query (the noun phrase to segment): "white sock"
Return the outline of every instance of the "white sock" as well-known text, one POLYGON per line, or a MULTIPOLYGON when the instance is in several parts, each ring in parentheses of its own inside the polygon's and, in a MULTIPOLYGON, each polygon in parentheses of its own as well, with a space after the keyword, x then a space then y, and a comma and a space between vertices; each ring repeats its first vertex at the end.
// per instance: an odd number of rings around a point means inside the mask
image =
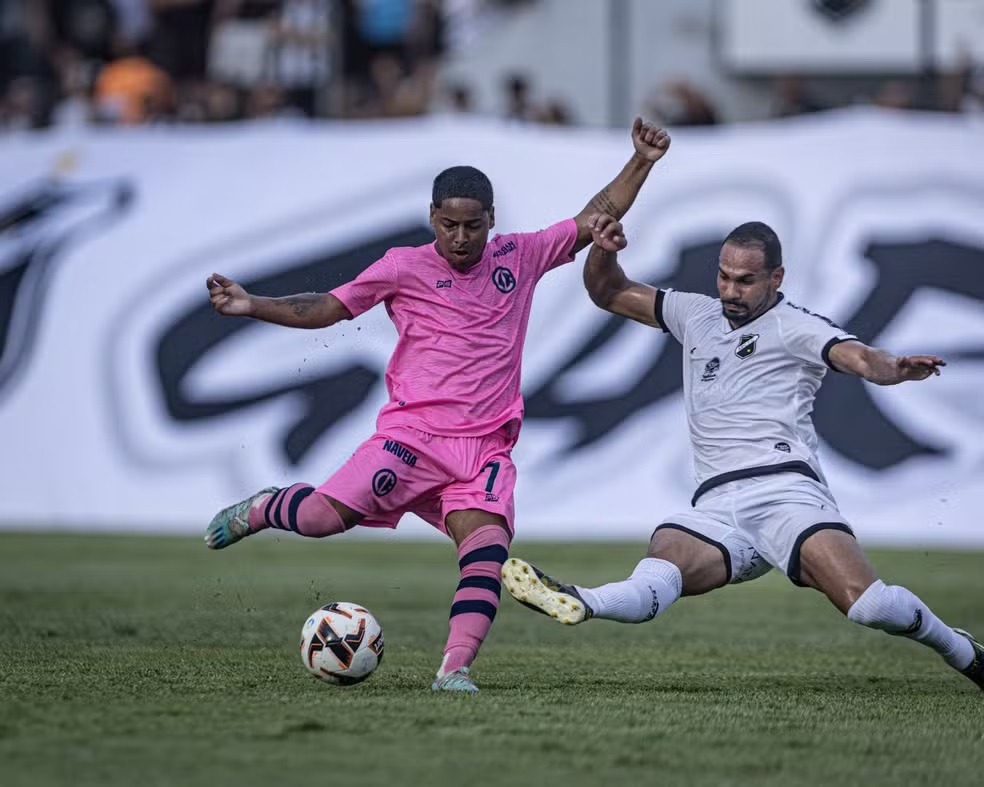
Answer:
POLYGON ((904 587, 886 585, 880 580, 875 580, 848 610, 847 618, 860 624, 919 641, 939 653, 949 665, 959 670, 967 668, 974 659, 974 651, 970 642, 944 623, 916 596, 904 587))
POLYGON ((680 571, 673 563, 657 558, 644 558, 637 566, 628 579, 594 588, 576 587, 585 602, 591 609, 595 617, 629 623, 638 623, 650 620, 661 613, 680 597, 682 590, 682 577, 680 571))

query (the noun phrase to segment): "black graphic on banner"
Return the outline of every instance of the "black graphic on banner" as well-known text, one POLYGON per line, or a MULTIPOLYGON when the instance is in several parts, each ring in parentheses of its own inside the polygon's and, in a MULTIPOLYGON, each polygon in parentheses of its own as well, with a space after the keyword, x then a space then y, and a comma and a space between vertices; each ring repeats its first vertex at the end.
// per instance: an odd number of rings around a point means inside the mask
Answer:
MULTIPOLYGON (((921 288, 939 288, 984 301, 984 278, 977 272, 984 271, 984 250, 939 240, 893 245, 870 243, 865 254, 881 270, 877 285, 844 328, 869 343, 874 343, 896 314, 903 310, 914 293, 921 288)), ((556 375, 526 397, 526 418, 566 418, 578 425, 578 437, 572 447, 575 451, 602 439, 611 430, 655 402, 678 392, 682 386, 680 346, 668 339, 633 386, 623 393, 575 401, 558 388, 557 377, 582 363, 628 328, 629 322, 613 315, 560 366, 556 375)), ((818 434, 830 447, 851 461, 875 470, 886 470, 914 457, 942 454, 942 449, 917 440, 888 418, 878 407, 860 378, 832 373, 827 376, 818 396, 814 419, 818 434)), ((676 271, 665 281, 651 281, 653 285, 717 296, 714 286, 717 255, 723 238, 682 249, 676 271)), ((937 349, 927 346, 913 351, 933 352, 937 349)), ((962 356, 969 359, 974 354, 965 352, 962 356)))
MULTIPOLYGON (((203 294, 202 302, 165 329, 156 351, 166 409, 175 420, 186 421, 217 417, 274 397, 302 393, 306 402, 283 439, 284 455, 296 466, 321 436, 358 407, 381 378, 381 371, 359 364, 313 380, 287 381, 260 393, 239 398, 201 398, 181 383, 206 354, 249 325, 250 321, 216 316, 203 294)), ((598 442, 631 417, 680 390, 682 383, 681 347, 672 339, 659 343, 660 333, 653 331, 654 353, 650 364, 627 390, 575 401, 559 386, 564 374, 602 352, 631 323, 612 315, 590 336, 561 360, 551 377, 526 395, 526 420, 562 420, 577 426, 572 451, 598 442)), ((984 250, 935 239, 894 245, 871 242, 865 256, 880 269, 880 277, 866 300, 845 324, 845 329, 872 344, 920 288, 940 289, 984 301, 984 250)), ((942 454, 942 448, 916 439, 880 410, 859 378, 829 373, 818 397, 814 420, 820 436, 831 448, 855 463, 877 470, 888 469, 914 457, 942 454)), ((244 285, 249 291, 276 296, 303 291, 324 291, 353 278, 392 246, 418 245, 432 241, 430 228, 419 225, 348 249, 326 253, 244 285)), ((675 272, 655 285, 715 296, 716 259, 723 239, 713 238, 680 250, 675 272)), ((984 357, 984 352, 970 348, 965 357, 984 357)), ((935 352, 938 348, 929 346, 912 351, 935 352)))
POLYGON ((0 390, 11 384, 27 362, 44 314, 45 301, 57 261, 64 253, 73 249, 84 235, 121 217, 131 202, 133 191, 126 181, 108 181, 69 186, 57 180, 43 180, 0 206, 0 241, 3 251, 0 255, 0 390))
MULTIPOLYGON (((340 372, 302 381, 285 380, 283 384, 252 395, 235 398, 204 398, 190 392, 184 381, 196 364, 209 352, 251 325, 251 320, 219 317, 212 308, 202 287, 202 301, 166 328, 158 343, 156 357, 166 407, 172 418, 181 422, 218 417, 288 393, 303 396, 304 402, 293 425, 283 437, 283 451, 291 464, 298 464, 320 436, 358 407, 382 377, 381 371, 357 363, 340 372)), ((249 292, 276 297, 299 292, 326 291, 352 279, 392 247, 421 245, 433 241, 433 234, 429 227, 420 225, 367 241, 357 246, 312 257, 298 265, 294 259, 270 266, 275 272, 257 280, 241 282, 249 292)))
MULTIPOLYGON (((915 294, 922 289, 935 289, 984 301, 984 248, 972 247, 939 238, 895 244, 872 242, 865 248, 865 256, 878 270, 877 284, 851 318, 846 321, 844 329, 869 344, 874 343, 892 320, 905 309, 915 294)), ((827 375, 819 394, 814 419, 818 432, 831 446, 848 459, 876 470, 887 469, 916 456, 944 453, 941 449, 920 442, 903 431, 881 411, 858 378, 832 373, 827 375)), ((917 353, 936 353, 942 348, 920 346, 908 348, 892 348, 917 353)))
POLYGON ((869 0, 814 0, 814 6, 819 13, 832 20, 839 21, 847 18, 870 4, 869 0))
MULTIPOLYGON (((541 387, 530 392, 526 399, 526 418, 567 419, 577 424, 578 438, 573 446, 575 450, 593 444, 629 418, 663 398, 678 393, 682 386, 682 361, 681 348, 675 340, 667 339, 659 352, 654 352, 652 362, 640 375, 637 381, 626 391, 592 399, 572 401, 554 379, 547 380, 541 387)), ((716 262, 724 237, 684 248, 680 253, 677 268, 668 280, 649 283, 683 291, 696 292, 715 296, 716 262)), ((614 314, 604 321, 595 335, 588 338, 557 370, 556 378, 575 368, 616 339, 621 331, 630 330, 631 322, 614 314)), ((653 330, 654 348, 661 333, 653 330)))

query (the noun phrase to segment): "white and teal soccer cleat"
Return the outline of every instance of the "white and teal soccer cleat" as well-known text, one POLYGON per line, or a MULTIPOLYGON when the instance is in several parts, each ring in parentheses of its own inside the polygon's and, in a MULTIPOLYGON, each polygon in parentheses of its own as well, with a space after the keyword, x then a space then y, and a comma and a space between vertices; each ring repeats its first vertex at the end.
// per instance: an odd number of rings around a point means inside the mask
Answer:
POLYGON ((984 691, 984 646, 979 642, 968 632, 958 628, 954 628, 955 632, 969 640, 974 650, 974 659, 968 667, 959 671, 972 681, 980 688, 984 691))
POLYGON ((565 625, 575 625, 583 622, 593 616, 593 611, 585 602, 574 586, 561 583, 545 574, 531 564, 516 558, 511 558, 503 565, 502 572, 503 582, 510 594, 521 604, 557 620, 565 625))
POLYGON ((431 686, 432 691, 441 692, 477 693, 479 690, 470 677, 470 670, 467 666, 462 668, 442 674, 439 672, 431 686))
POLYGON ((204 539, 209 549, 222 549, 239 541, 253 533, 248 524, 248 515, 251 507, 258 498, 278 492, 278 487, 268 487, 237 503, 222 510, 215 516, 207 527, 204 539))

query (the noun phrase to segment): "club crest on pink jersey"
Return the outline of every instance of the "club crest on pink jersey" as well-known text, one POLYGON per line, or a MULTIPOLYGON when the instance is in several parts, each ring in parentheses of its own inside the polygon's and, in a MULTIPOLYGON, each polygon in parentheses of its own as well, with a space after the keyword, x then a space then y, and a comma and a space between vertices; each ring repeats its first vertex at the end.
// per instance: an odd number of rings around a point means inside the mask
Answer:
POLYGON ((512 272, 507 268, 499 266, 493 271, 492 278, 493 283, 500 292, 507 294, 513 291, 516 287, 516 279, 512 272))

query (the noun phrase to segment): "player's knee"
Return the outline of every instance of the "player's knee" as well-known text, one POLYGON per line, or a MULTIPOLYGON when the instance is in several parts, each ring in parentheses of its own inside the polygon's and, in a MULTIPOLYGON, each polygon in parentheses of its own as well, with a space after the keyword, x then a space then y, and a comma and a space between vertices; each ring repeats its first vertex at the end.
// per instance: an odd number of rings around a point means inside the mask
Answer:
POLYGON ((683 535, 676 531, 665 529, 657 529, 652 535, 646 557, 665 560, 672 563, 682 569, 687 560, 687 544, 678 536, 683 535))
POLYGON ((918 629, 921 619, 920 605, 917 598, 904 587, 884 584, 881 580, 877 580, 860 594, 856 601, 851 605, 847 612, 848 619, 861 625, 895 634, 905 634, 912 630, 918 629))
POLYGON ((358 525, 364 519, 364 515, 354 510, 337 500, 327 495, 318 495, 326 505, 326 507, 332 509, 333 511, 343 523, 345 530, 348 530, 358 525))
POLYGON ((491 537, 504 542, 507 548, 511 540, 512 534, 507 520, 498 514, 476 509, 454 510, 446 515, 445 524, 448 533, 459 546, 476 533, 481 532, 492 534, 491 537))
POLYGON ((683 584, 683 595, 698 595, 722 586, 728 583, 728 567, 719 548, 706 543, 687 532, 673 528, 661 527, 656 530, 651 539, 647 556, 664 560, 676 566, 681 573, 683 584))
MULTIPOLYGON (((864 594, 874 583, 869 584, 862 580, 849 580, 841 589, 840 595, 842 600, 836 605, 841 609, 850 611, 864 594)), ((897 586, 887 586, 882 583, 883 587, 890 591, 897 586)), ((889 598, 893 595, 890 593, 889 598)))

